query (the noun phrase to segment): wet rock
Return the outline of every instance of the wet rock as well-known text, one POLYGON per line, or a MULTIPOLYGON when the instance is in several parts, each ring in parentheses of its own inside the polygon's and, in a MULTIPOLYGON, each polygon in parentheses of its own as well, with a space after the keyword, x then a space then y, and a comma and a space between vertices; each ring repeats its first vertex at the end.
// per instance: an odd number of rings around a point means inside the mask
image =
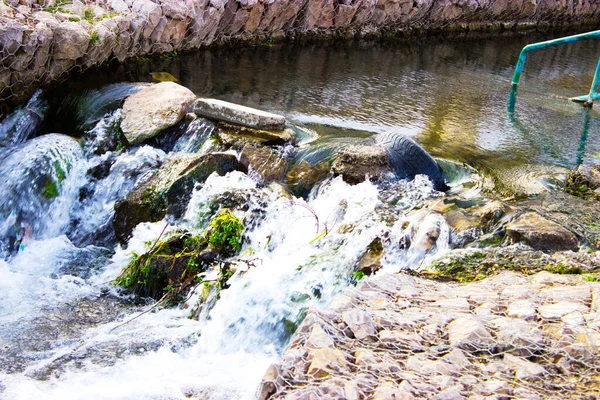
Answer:
MULTIPOLYGON (((158 240, 149 248, 148 252, 141 255, 134 255, 133 259, 123 270, 115 280, 116 284, 142 297, 149 297, 159 300, 168 292, 173 289, 183 291, 192 279, 202 270, 206 269, 217 255, 217 253, 200 255, 201 250, 206 247, 206 242, 197 238, 192 240, 192 235, 186 232, 178 232, 168 235, 164 240, 158 240), (193 259, 194 263, 189 262, 193 259)), ((174 297, 173 301, 178 301, 174 297)))
POLYGON ((223 175, 228 172, 238 169, 238 162, 235 155, 223 153, 213 153, 205 155, 191 155, 179 156, 168 161, 147 180, 132 190, 126 197, 115 204, 115 215, 113 224, 117 238, 121 243, 125 243, 129 238, 133 229, 141 222, 155 222, 161 220, 168 212, 179 217, 184 211, 196 183, 201 183, 213 172, 223 175))
POLYGON ((574 234, 554 222, 548 220, 535 213, 530 212, 522 215, 507 226, 506 231, 507 236, 513 243, 522 242, 537 250, 548 251, 570 250, 577 251, 578 247, 578 241, 574 234))
POLYGON ((329 162, 321 162, 313 166, 306 161, 302 160, 291 168, 286 177, 286 183, 294 193, 298 196, 304 197, 308 195, 312 188, 320 181, 324 179, 329 175, 330 167, 329 162))
POLYGON ((307 373, 310 376, 317 378, 322 378, 328 376, 332 370, 342 370, 347 368, 347 362, 344 353, 338 349, 333 349, 325 348, 323 349, 317 349, 309 350, 309 357, 311 361, 307 373))
POLYGON ((218 125, 219 131, 219 137, 222 143, 227 146, 231 146, 237 149, 242 149, 246 143, 268 146, 276 146, 291 143, 295 140, 295 135, 294 131, 290 129, 278 130, 268 130, 254 129, 241 126, 236 126, 222 123, 218 125))
POLYGON ((196 96, 188 89, 173 82, 162 82, 145 88, 127 97, 123 105, 122 113, 121 128, 125 137, 130 145, 138 144, 155 136, 163 130, 175 125, 181 121, 189 111, 196 96))
POLYGON ((243 149, 240 155, 240 164, 250 170, 250 169, 257 174, 264 183, 268 183, 274 181, 280 181, 284 179, 287 168, 287 162, 284 158, 280 156, 272 149, 268 147, 257 147, 250 144, 246 144, 243 149))
POLYGON ((381 258, 383 254, 383 246, 380 238, 378 237, 372 241, 367 248, 367 250, 361 257, 356 267, 355 266, 355 271, 364 273, 366 275, 370 275, 377 271, 381 268, 381 258))
POLYGON ((568 193, 578 196, 587 197, 600 197, 600 165, 596 165, 591 167, 583 165, 581 165, 567 177, 565 188, 568 193))
POLYGON ((546 369, 542 366, 534 363, 522 358, 514 356, 510 354, 505 354, 503 360, 503 361, 509 368, 515 372, 515 377, 520 380, 530 380, 543 377, 547 373, 546 369))
POLYGON ((198 115, 204 117, 233 124, 261 130, 283 130, 287 120, 282 116, 220 100, 202 98, 195 101, 193 108, 194 112, 198 115))
POLYGON ((387 154, 384 148, 377 146, 354 145, 344 148, 338 155, 332 165, 332 170, 335 176, 341 175, 345 182, 352 184, 356 184, 365 180, 367 176, 374 179, 380 179, 391 173, 392 171, 387 158, 387 154))

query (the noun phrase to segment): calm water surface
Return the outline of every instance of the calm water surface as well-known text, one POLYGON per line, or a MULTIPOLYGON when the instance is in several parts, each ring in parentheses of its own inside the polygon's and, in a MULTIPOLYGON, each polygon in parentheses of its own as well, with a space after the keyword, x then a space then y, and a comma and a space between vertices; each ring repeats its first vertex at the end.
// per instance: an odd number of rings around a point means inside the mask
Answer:
POLYGON ((568 101, 569 97, 587 94, 600 52, 600 41, 588 41, 530 53, 519 90, 516 111, 512 118, 507 112, 507 98, 515 62, 523 45, 552 37, 531 35, 517 38, 445 40, 437 39, 417 42, 320 44, 211 50, 185 55, 175 59, 133 63, 98 71, 91 71, 75 82, 62 86, 61 90, 77 91, 110 83, 128 81, 153 81, 150 72, 169 72, 198 95, 219 98, 284 114, 294 123, 313 129, 326 138, 337 140, 351 136, 366 136, 377 132, 396 131, 414 138, 436 157, 446 158, 498 173, 527 165, 549 165, 573 168, 582 163, 592 164, 599 161, 600 142, 599 115, 596 111, 586 112, 580 105, 568 101))

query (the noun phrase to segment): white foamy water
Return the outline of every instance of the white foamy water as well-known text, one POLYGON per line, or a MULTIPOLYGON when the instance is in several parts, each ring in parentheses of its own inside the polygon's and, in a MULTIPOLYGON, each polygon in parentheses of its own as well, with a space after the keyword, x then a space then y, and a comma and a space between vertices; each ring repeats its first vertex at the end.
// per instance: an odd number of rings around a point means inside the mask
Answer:
MULTIPOLYGON (((19 219, 8 216, 6 225, 34 223, 37 230, 25 240, 18 239, 22 246, 0 261, 0 362, 0 399, 251 399, 267 367, 277 359, 309 307, 326 305, 338 293, 355 282, 353 268, 374 239, 381 237, 386 255, 383 271, 395 272, 400 268, 417 268, 424 259, 447 247, 449 229, 441 217, 410 210, 432 196, 438 196, 427 179, 419 176, 414 182, 394 184, 385 189, 397 198, 393 203, 382 199, 382 188, 367 181, 352 187, 339 178, 329 180, 314 189, 307 199, 295 198, 276 185, 264 187, 242 172, 232 172, 224 176, 212 175, 194 191, 184 216, 178 221, 169 216, 159 222, 138 224, 126 246, 116 245, 111 236, 114 204, 173 155, 148 146, 94 156, 95 141, 86 141, 83 153, 67 137, 51 136, 35 139, 16 148, 4 162, 12 163, 24 158, 30 166, 43 155, 20 156, 17 151, 42 148, 53 140, 66 144, 50 150, 49 169, 65 158, 55 199, 40 198, 39 187, 26 192, 35 201, 22 207, 19 219), (163 308, 130 296, 111 284, 136 253, 143 254, 158 238, 183 229, 199 235, 220 207, 232 203, 237 216, 245 220, 244 244, 240 254, 227 260, 236 271, 212 308, 196 313, 203 285, 199 284, 180 307, 163 308), (433 233, 437 242, 424 253, 417 244, 429 242, 433 233), (404 237, 410 237, 414 245, 406 249, 400 245, 404 237)), ((120 113, 108 112, 87 134, 99 140, 109 138, 120 113)), ((194 144, 193 135, 207 136, 201 125, 179 144, 187 149, 194 144)), ((14 172, 14 182, 27 186, 14 172)))

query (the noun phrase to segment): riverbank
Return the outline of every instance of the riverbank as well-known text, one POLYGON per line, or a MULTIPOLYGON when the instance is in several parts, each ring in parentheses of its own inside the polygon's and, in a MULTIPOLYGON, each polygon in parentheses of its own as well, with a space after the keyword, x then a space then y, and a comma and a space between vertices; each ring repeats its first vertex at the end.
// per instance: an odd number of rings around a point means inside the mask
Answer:
POLYGON ((417 2, 401 0, 376 1, 366 0, 337 2, 333 0, 239 1, 214 0, 201 2, 162 0, 30 1, 8 0, 0 4, 0 102, 22 100, 35 88, 62 80, 74 72, 115 60, 121 61, 158 54, 168 59, 183 51, 188 51, 215 44, 242 41, 270 42, 287 38, 325 35, 346 37, 390 35, 430 32, 451 32, 455 34, 471 31, 488 32, 491 36, 503 31, 536 30, 563 27, 597 26, 600 6, 589 0, 577 2, 556 2, 552 0, 526 1, 456 1, 426 0, 417 2))
MULTIPOLYGON (((355 288, 346 289, 327 306, 312 308, 294 335, 281 360, 269 368, 257 393, 259 399, 374 399, 476 399, 499 398, 540 399, 569 399, 594 398, 599 395, 600 311, 599 253, 596 249, 598 227, 585 221, 586 208, 597 209, 599 203, 591 198, 584 200, 556 191, 545 194, 544 207, 532 200, 504 204, 498 201, 491 202, 470 215, 465 214, 465 206, 446 201, 444 206, 430 209, 430 215, 441 215, 452 227, 451 235, 457 243, 483 230, 494 233, 444 252, 420 265, 421 271, 402 270, 391 274, 386 270, 360 281, 355 288), (581 243, 568 250, 570 240, 581 243), (485 225, 474 223, 476 214, 485 225), (580 215, 566 217, 574 211, 580 215)), ((439 245, 440 232, 431 228, 423 235, 421 228, 413 238, 430 245, 439 245)), ((386 256, 366 253, 357 263, 357 271, 364 264, 375 270, 386 256)))

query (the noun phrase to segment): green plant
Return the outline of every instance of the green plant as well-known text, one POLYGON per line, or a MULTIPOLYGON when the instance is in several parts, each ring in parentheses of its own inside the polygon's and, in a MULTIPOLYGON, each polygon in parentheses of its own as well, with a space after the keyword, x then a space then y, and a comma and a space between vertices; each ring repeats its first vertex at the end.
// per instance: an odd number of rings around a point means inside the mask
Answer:
POLYGON ((599 280, 598 275, 593 274, 589 274, 587 275, 583 275, 582 278, 583 281, 592 282, 598 282, 599 280))
POLYGON ((353 271, 353 276, 356 280, 357 282, 364 278, 366 275, 364 271, 355 271, 354 273, 353 271))
POLYGON ((178 56, 179 54, 177 50, 171 50, 173 51, 163 53, 160 55, 160 59, 163 60, 169 60, 174 58, 178 56))
POLYGON ((240 251, 242 244, 242 233, 244 229, 244 223, 228 209, 223 209, 219 214, 212 219, 209 225, 210 228, 207 233, 207 239, 209 244, 219 251, 227 253, 240 251))
POLYGON ((91 34, 90 41, 90 45, 93 46, 97 44, 99 40, 99 36, 97 32, 92 32, 91 34))

